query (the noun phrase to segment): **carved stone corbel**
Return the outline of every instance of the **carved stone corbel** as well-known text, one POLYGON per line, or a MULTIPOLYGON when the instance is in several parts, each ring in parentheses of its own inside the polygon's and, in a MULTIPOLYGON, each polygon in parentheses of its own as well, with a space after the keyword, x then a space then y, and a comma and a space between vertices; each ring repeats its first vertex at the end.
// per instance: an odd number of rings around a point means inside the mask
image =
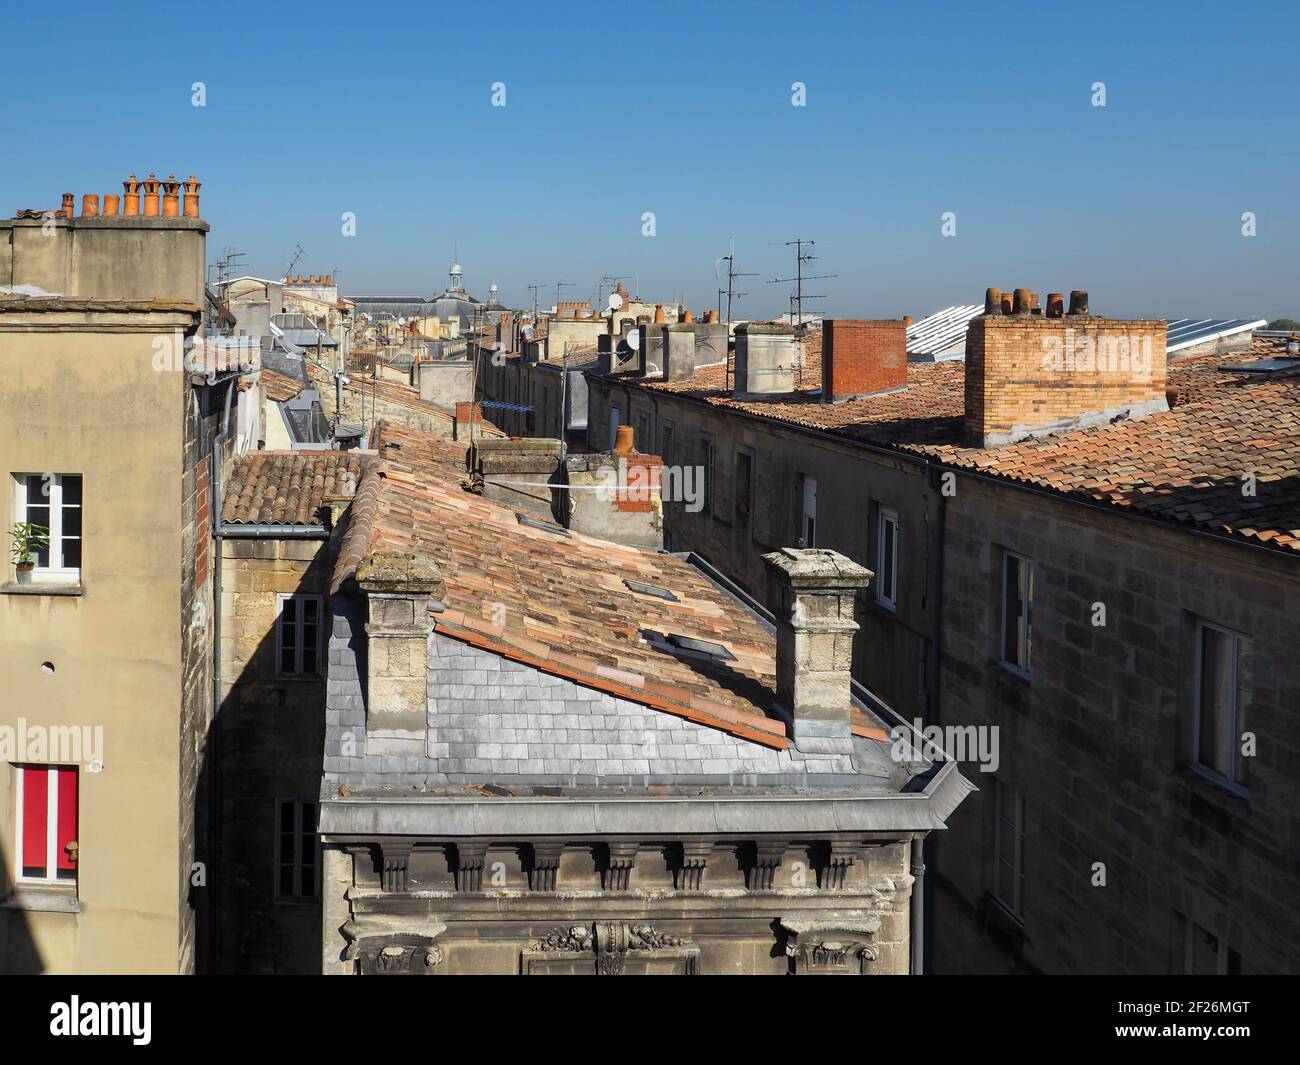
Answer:
POLYGON ((636 841, 618 841, 609 843, 609 863, 606 875, 605 891, 625 891, 629 889, 631 871, 634 865, 639 845, 636 841))
POLYGON ((701 891, 705 871, 714 846, 711 841, 690 840, 682 843, 683 850, 682 863, 677 876, 677 889, 687 891, 701 891))
POLYGON ((413 845, 409 842, 403 843, 381 842, 381 885, 383 891, 403 893, 408 891, 409 860, 413 845))
POLYGON ((457 888, 460 893, 476 893, 482 891, 482 877, 488 846, 487 842, 457 842, 457 888))
POLYGON ((842 890, 846 882, 848 870, 855 864, 858 847, 851 841, 832 840, 830 844, 830 853, 825 875, 825 890, 842 890))
POLYGON ((562 842, 547 841, 542 843, 533 843, 532 848, 532 863, 529 876, 530 882, 530 890, 540 892, 552 892, 556 890, 558 867, 566 845, 562 842))
POLYGON ((773 889, 776 871, 780 866, 787 846, 785 841, 760 840, 756 843, 754 867, 750 870, 748 888, 752 891, 765 891, 773 889))

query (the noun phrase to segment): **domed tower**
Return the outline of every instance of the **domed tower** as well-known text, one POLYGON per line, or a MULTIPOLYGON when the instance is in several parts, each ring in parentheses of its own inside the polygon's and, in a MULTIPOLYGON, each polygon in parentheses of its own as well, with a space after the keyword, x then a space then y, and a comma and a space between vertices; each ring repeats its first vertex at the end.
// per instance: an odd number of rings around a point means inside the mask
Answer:
POLYGON ((460 292, 464 292, 462 281, 463 275, 463 271, 459 263, 454 261, 451 266, 449 273, 450 280, 449 287, 449 291, 460 292))

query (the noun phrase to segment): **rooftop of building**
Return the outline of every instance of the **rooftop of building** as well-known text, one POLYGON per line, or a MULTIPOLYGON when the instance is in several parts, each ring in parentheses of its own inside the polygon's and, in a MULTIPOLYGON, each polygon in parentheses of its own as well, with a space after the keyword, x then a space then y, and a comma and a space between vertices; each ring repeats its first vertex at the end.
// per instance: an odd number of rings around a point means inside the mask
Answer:
POLYGON ((249 525, 296 525, 326 528, 329 499, 353 498, 364 468, 374 460, 374 453, 351 450, 346 452, 326 451, 252 451, 234 464, 224 486, 221 519, 223 523, 249 525))
POLYGON ((1285 338, 1256 337, 1252 350, 1232 355, 1205 355, 1173 361, 1167 366, 1172 409, 1144 417, 993 448, 968 447, 964 423, 965 366, 960 362, 908 365, 908 386, 901 391, 834 404, 822 403, 819 346, 810 334, 798 372, 796 392, 761 401, 736 400, 727 390, 729 367, 720 364, 698 370, 691 381, 630 380, 644 388, 690 397, 713 407, 878 446, 924 455, 951 466, 1054 492, 1089 503, 1116 507, 1157 520, 1284 550, 1300 552, 1300 373, 1263 374, 1225 370, 1224 366, 1285 355, 1285 338), (1245 475, 1253 474, 1254 495, 1243 492, 1245 475))
POLYGON ((264 367, 261 371, 261 379, 266 389, 267 397, 273 401, 282 402, 290 400, 299 395, 308 386, 305 382, 264 367))
MULTIPOLYGON (((365 559, 379 553, 418 554, 432 559, 442 575, 441 610, 431 615, 436 632, 523 666, 777 750, 787 749, 786 721, 775 707, 775 639, 772 624, 685 557, 602 541, 534 518, 524 519, 511 507, 471 492, 464 445, 412 429, 381 423, 373 436, 381 462, 366 472, 356 495, 334 574, 334 590, 344 587, 365 559), (682 640, 726 649, 708 654, 682 640)), ((887 727, 861 704, 854 709, 853 734, 870 743, 884 742, 887 727)))

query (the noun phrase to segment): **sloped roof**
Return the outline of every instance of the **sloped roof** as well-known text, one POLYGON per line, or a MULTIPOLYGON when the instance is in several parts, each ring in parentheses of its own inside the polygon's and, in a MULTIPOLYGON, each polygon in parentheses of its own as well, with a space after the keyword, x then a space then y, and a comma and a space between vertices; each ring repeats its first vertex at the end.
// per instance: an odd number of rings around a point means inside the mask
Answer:
POLYGON ((295 398, 304 388, 308 387, 306 383, 302 381, 277 372, 264 366, 261 371, 261 379, 266 388, 267 397, 277 402, 282 402, 295 398))
MULTIPOLYGON (((374 437, 382 462, 367 473, 356 496, 333 578, 336 592, 369 554, 383 551, 428 554, 441 570, 443 611, 434 616, 438 632, 535 668, 776 749, 787 747, 785 722, 775 713, 775 640, 769 625, 680 557, 612 543, 569 531, 549 531, 521 522, 513 508, 468 492, 463 446, 421 432, 380 423, 374 437), (724 645, 735 659, 713 665, 664 650, 662 639, 672 634, 724 645), (667 590, 676 598, 671 601, 630 589, 627 580, 667 590)), ((877 721, 855 709, 854 732, 880 740, 886 738, 877 721)))
POLYGON ((1169 363, 1168 384, 1176 399, 1171 411, 989 449, 967 446, 964 431, 964 363, 910 364, 906 390, 837 404, 821 403, 819 360, 804 358, 800 391, 763 402, 741 402, 725 391, 725 368, 719 365, 698 371, 692 381, 637 381, 641 387, 688 396, 715 407, 931 457, 946 464, 1042 488, 1093 503, 1118 507, 1162 521, 1191 526, 1274 548, 1300 552, 1300 376, 1244 374, 1223 370, 1225 364, 1285 354, 1285 338, 1256 337, 1250 353, 1196 356, 1169 363), (1242 494, 1243 474, 1254 474, 1255 495, 1242 494))
POLYGON ((236 462, 224 486, 221 519, 228 524, 325 526, 324 508, 329 498, 352 498, 366 464, 373 461, 374 455, 353 450, 345 452, 319 451, 267 451, 251 452, 236 462))

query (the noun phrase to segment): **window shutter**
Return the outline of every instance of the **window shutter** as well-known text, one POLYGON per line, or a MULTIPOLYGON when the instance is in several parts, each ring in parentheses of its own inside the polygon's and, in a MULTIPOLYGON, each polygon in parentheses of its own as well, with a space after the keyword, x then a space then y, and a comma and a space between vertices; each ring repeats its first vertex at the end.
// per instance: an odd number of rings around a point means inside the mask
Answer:
POLYGON ((23 789, 23 833, 22 864, 24 871, 31 875, 46 876, 48 837, 48 769, 44 767, 24 767, 22 775, 23 789))
POLYGON ((68 852, 67 845, 77 840, 78 806, 78 781, 77 768, 73 766, 61 766, 56 768, 58 776, 57 783, 57 867, 59 871, 75 871, 77 867, 76 857, 68 852))

